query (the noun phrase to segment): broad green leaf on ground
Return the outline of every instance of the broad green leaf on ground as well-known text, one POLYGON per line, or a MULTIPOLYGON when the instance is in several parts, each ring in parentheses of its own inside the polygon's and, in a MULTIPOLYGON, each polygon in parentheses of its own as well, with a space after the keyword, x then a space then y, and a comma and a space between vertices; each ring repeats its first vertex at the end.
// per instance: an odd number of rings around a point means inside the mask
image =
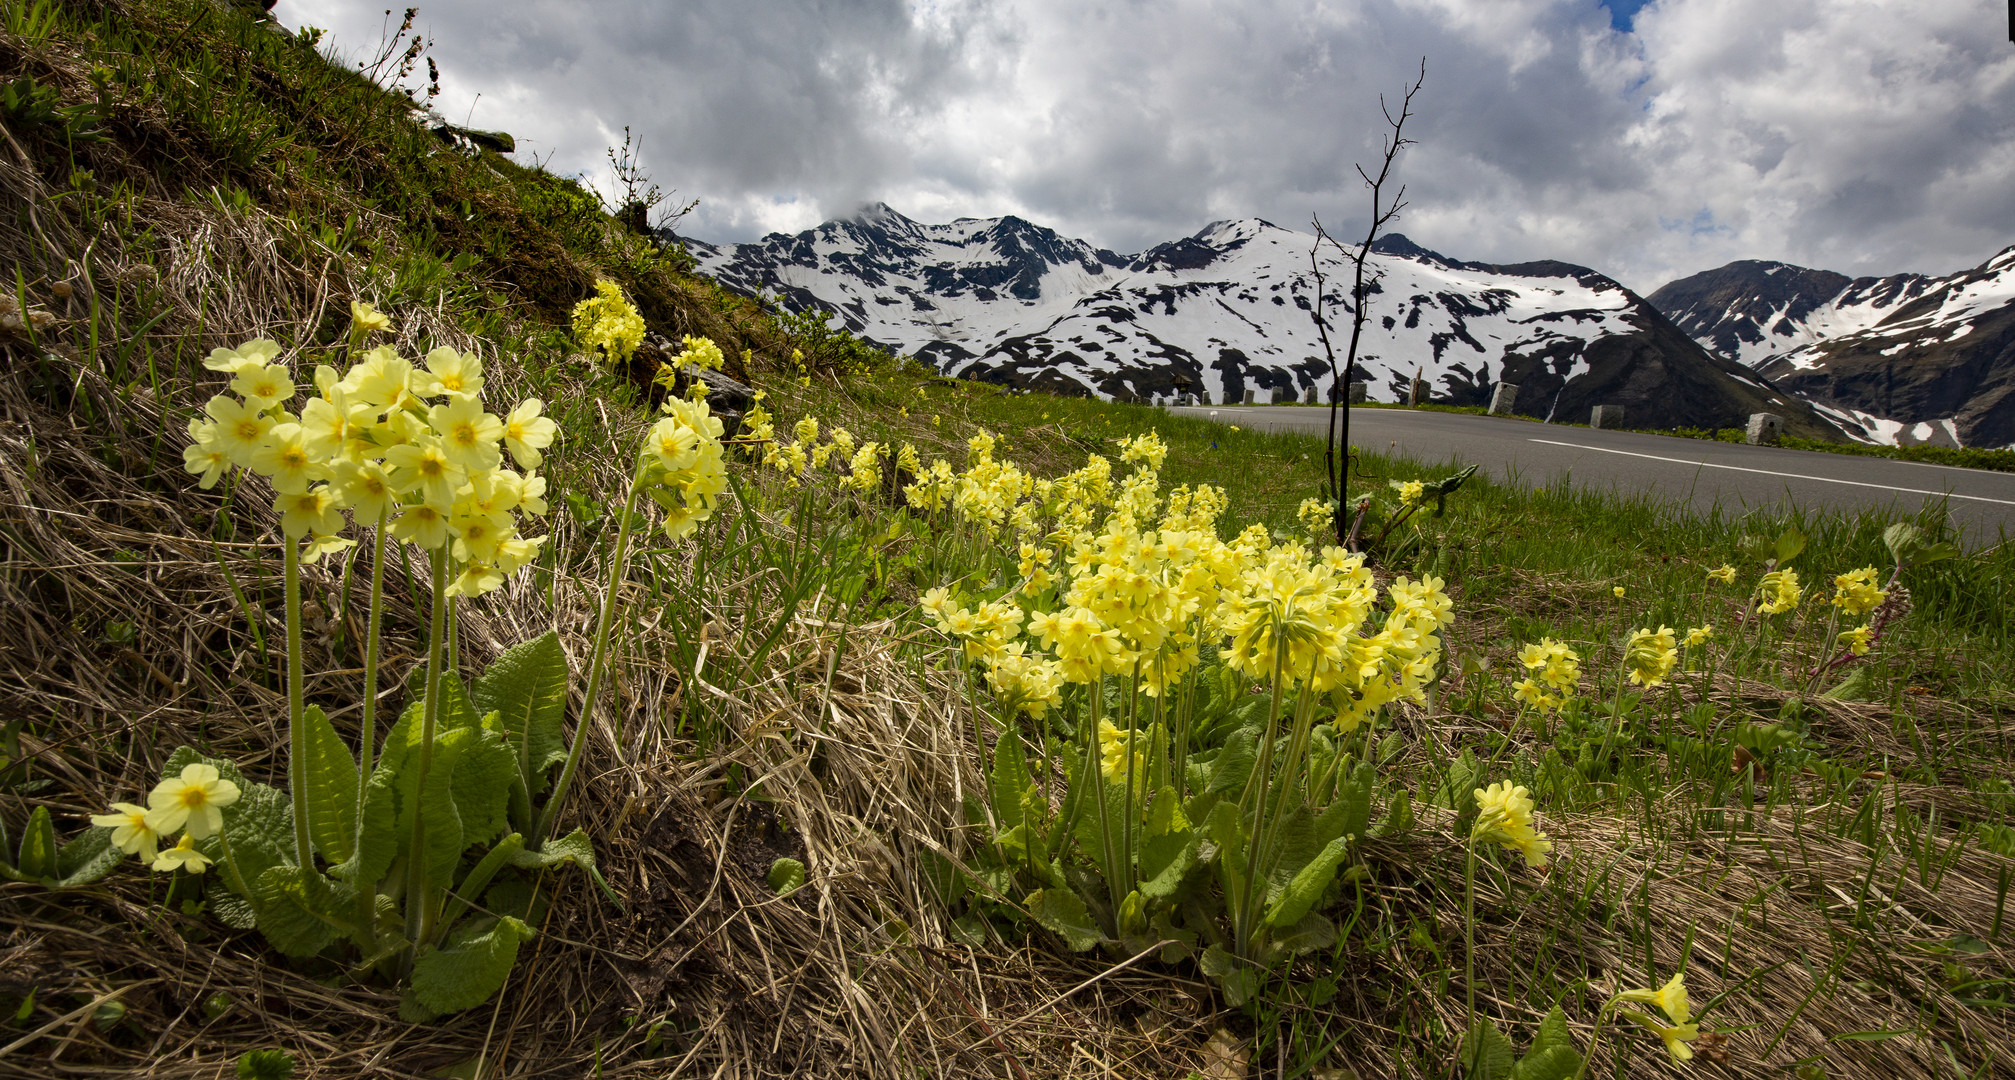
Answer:
POLYGON ((452 936, 446 947, 424 951, 415 959, 412 980, 412 995, 426 1008, 438 1014, 453 1013, 483 1003, 499 990, 507 979, 521 943, 532 935, 531 927, 515 918, 505 917, 490 923, 470 923, 452 936))
POLYGON ((1039 924, 1061 936, 1073 951, 1086 951, 1095 947, 1103 938, 1082 899, 1069 889, 1049 888, 1030 893, 1024 905, 1039 924))
POLYGON ((56 868, 56 844, 52 818, 47 806, 37 806, 31 815, 22 837, 15 862, 15 868, 21 880, 36 881, 53 876, 56 868))
POLYGON ((1510 1042, 1488 1017, 1477 1017, 1461 1047, 1463 1074, 1470 1080, 1509 1080, 1514 1063, 1514 1051, 1510 1042))
POLYGON ((302 719, 301 743, 304 759, 296 764, 302 768, 302 792, 308 819, 308 830, 315 849, 331 864, 341 863, 354 855, 357 805, 357 762, 319 706, 308 705, 302 719))
POLYGON ((546 790, 548 767, 565 761, 564 715, 569 677, 567 661, 556 632, 550 631, 538 638, 518 644, 498 657, 468 689, 476 712, 498 714, 500 725, 518 754, 528 789, 535 798, 546 790))
POLYGON ((1023 797, 1032 782, 1022 742, 1017 730, 1011 727, 1001 733, 996 745, 989 789, 997 831, 1005 832, 1024 822, 1023 797))
POLYGON ((259 928, 263 936, 285 956, 304 957, 318 953, 338 937, 351 934, 356 929, 348 917, 355 907, 355 893, 347 885, 333 881, 314 869, 279 864, 261 873, 255 886, 259 928))
POLYGON ((94 826, 63 844, 56 853, 56 865, 53 884, 57 887, 75 887, 101 880, 115 869, 125 854, 111 842, 112 829, 94 826))
POLYGON ((1342 836, 1332 840, 1311 860, 1297 871, 1287 886, 1271 904, 1266 914, 1265 924, 1272 927, 1289 926, 1299 922, 1316 903, 1335 875, 1336 867, 1348 853, 1348 840, 1342 836))
POLYGON ((538 870, 571 863, 586 871, 606 897, 621 907, 621 901, 600 873, 591 840, 581 828, 564 836, 546 840, 538 851, 519 851, 511 857, 511 865, 523 869, 538 870))

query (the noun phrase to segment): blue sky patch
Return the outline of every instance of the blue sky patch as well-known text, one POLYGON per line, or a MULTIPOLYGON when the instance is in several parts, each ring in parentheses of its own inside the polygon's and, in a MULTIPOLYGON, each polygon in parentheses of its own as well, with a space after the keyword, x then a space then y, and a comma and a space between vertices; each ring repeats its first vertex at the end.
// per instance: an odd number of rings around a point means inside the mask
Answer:
POLYGON ((1613 29, 1626 33, 1632 32, 1634 19, 1638 12, 1649 0, 1602 0, 1602 6, 1608 8, 1613 29))

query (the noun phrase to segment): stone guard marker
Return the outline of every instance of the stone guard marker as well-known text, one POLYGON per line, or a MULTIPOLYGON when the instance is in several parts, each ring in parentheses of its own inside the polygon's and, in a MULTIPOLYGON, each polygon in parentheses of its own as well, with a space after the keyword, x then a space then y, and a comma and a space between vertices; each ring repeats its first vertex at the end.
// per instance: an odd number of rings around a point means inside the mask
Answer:
POLYGON ((1317 401, 1317 391, 1315 386, 1311 385, 1305 388, 1303 403, 1307 405, 1314 405, 1317 401))
POLYGON ((1294 399, 1292 388, 1275 388, 1271 394, 1271 404, 1293 403, 1294 399))
POLYGON ((1512 413, 1514 402, 1520 388, 1518 385, 1499 382, 1495 387, 1489 409, 1489 415, 1508 415, 1512 413))
POLYGON ((1368 381, 1351 381, 1349 385, 1349 404, 1367 403, 1368 398, 1368 381))
POLYGON ((1590 424, 1591 428, 1616 428, 1622 425, 1624 418, 1624 411, 1621 406, 1613 405, 1597 405, 1592 410, 1590 424))
POLYGON ((1753 414, 1749 417, 1745 442, 1751 445, 1773 445, 1777 442, 1782 432, 1783 419, 1775 414, 1764 412, 1753 414))

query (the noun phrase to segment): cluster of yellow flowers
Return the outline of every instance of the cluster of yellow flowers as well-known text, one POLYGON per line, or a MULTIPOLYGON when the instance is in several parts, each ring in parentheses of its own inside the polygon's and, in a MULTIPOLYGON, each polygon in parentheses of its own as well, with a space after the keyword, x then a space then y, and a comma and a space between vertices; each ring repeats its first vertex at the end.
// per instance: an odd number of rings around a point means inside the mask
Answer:
POLYGON ((386 345, 366 351, 345 375, 324 364, 314 371, 315 394, 297 414, 289 410, 298 391, 274 341, 260 339, 210 353, 204 366, 231 375, 230 394, 218 394, 205 407, 205 418, 190 420, 184 466, 208 489, 233 465, 269 478, 287 539, 308 541, 302 556, 307 562, 355 543, 340 536, 347 508, 361 525, 389 525, 391 536, 432 551, 448 547, 459 568, 449 591, 470 597, 494 589, 512 572, 535 558, 545 538, 520 538, 513 513, 545 514, 546 481, 533 472, 557 432, 538 398, 530 398, 502 418, 485 411, 480 400, 485 378, 480 358, 444 347, 429 352, 421 369, 386 345), (505 450, 524 473, 503 467, 505 450))
POLYGON ((1330 534, 1333 521, 1333 515, 1331 504, 1321 499, 1311 497, 1303 500, 1297 508, 1297 518, 1307 533, 1314 537, 1324 537, 1330 534))
POLYGON ((610 364, 627 360, 641 343, 645 332, 644 320, 615 282, 604 279, 596 282, 596 295, 577 304, 572 311, 572 325, 576 341, 590 353, 599 352, 610 364))
POLYGON ((1630 681, 1649 688, 1663 684, 1677 663, 1677 637, 1672 628, 1661 625, 1658 630, 1638 629, 1631 634, 1625 646, 1625 663, 1630 681))
POLYGON ((1758 588, 1760 600, 1757 609, 1761 614, 1772 615, 1778 614, 1795 609, 1802 599, 1802 591, 1796 569, 1786 569, 1769 571, 1762 578, 1758 588))
MULTIPOLYGON (((884 460, 891 454, 887 445, 871 441, 857 447, 854 436, 844 428, 835 426, 826 432, 826 442, 820 443, 821 427, 815 417, 800 418, 793 427, 794 441, 788 444, 776 442, 773 419, 758 406, 749 412, 749 434, 755 439, 764 440, 762 463, 783 473, 795 483, 801 482, 807 471, 827 468, 832 462, 845 462, 848 471, 838 479, 841 486, 865 493, 874 490, 881 482, 884 460)), ((906 464, 914 471, 916 451, 905 443, 898 455, 899 468, 906 464)))
POLYGON ((1564 643, 1544 637, 1539 643, 1523 646, 1518 659, 1529 675, 1513 685, 1515 699, 1543 711, 1556 710, 1577 691, 1580 674, 1579 653, 1564 643))
POLYGON ((1534 803, 1527 788, 1503 781, 1473 792, 1479 811, 1472 830, 1472 838, 1477 841, 1498 843, 1506 849, 1519 852, 1529 866, 1544 868, 1553 845, 1546 835, 1535 828, 1533 815, 1534 803))
POLYGON ((1245 674, 1330 695, 1339 728, 1350 731, 1396 699, 1422 700, 1442 654, 1438 632, 1454 618, 1440 579, 1397 579, 1382 596, 1362 558, 1332 547, 1314 553, 1296 540, 1275 545, 1266 527, 1254 524, 1229 543, 1218 538, 1217 521, 1227 502, 1222 489, 1207 485, 1161 493, 1156 470, 1168 450, 1153 434, 1120 441, 1121 459, 1135 468, 1115 486, 1110 461, 1094 454, 1083 468, 1052 480, 1038 479, 994 457, 997 441, 983 430, 969 442, 969 467, 961 474, 936 461, 905 491, 913 506, 933 511, 949 505, 954 515, 989 532, 1006 523, 1019 533, 1020 598, 1028 605, 1027 642, 1019 639, 1022 606, 1011 596, 967 609, 941 587, 927 592, 921 606, 943 632, 961 641, 1001 698, 1036 716, 1059 701, 1064 683, 1092 683, 1107 675, 1134 677, 1146 694, 1158 696, 1196 665, 1200 641, 1220 641, 1227 665, 1245 674))
POLYGON ((242 792, 235 783, 221 778, 218 769, 208 764, 195 763, 184 766, 179 776, 165 778, 150 792, 147 808, 124 802, 113 804, 111 813, 91 816, 91 824, 112 829, 111 842, 126 854, 133 854, 156 871, 167 872, 179 869, 201 874, 213 861, 196 847, 196 842, 219 834, 222 828, 222 810, 238 802, 242 792), (160 851, 160 841, 180 829, 183 834, 174 846, 160 851))
POLYGON ((1392 479, 1389 484, 1397 493, 1401 507, 1410 507, 1418 504, 1423 500, 1425 483, 1418 480, 1401 481, 1392 479))
POLYGON ((1866 567, 1834 577, 1835 590, 1831 603, 1847 615, 1861 615, 1872 611, 1883 603, 1887 595, 1885 591, 1876 587, 1877 570, 1873 567, 1866 567))
POLYGON ((645 490, 665 512, 663 528, 668 538, 676 540, 688 535, 711 516, 728 484, 721 440, 725 428, 704 400, 668 398, 660 408, 664 415, 654 426, 640 455, 640 480, 645 490))

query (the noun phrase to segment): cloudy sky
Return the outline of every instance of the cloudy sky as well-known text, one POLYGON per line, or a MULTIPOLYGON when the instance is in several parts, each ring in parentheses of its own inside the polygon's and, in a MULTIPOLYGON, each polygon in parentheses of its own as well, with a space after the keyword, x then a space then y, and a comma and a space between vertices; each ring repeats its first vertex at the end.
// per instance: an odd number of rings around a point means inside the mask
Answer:
MULTIPOLYGON (((1776 259, 1855 274, 1956 271, 2015 241, 2015 53, 2002 0, 1091 0, 420 0, 419 22, 442 72, 441 112, 517 136, 520 159, 605 182, 605 149, 632 128, 651 176, 701 205, 681 231, 718 243, 801 229, 877 200, 923 222, 1012 213, 1126 253, 1194 232, 1211 220, 1254 216, 1299 229, 1316 213, 1337 232, 1362 231, 1369 197, 1352 168, 1379 156, 1381 92, 1393 100, 1425 57, 1428 71, 1399 170, 1410 204, 1394 229, 1452 257, 1503 262, 1555 258, 1593 266, 1640 290, 1738 258, 1776 259)), ((376 51, 386 23, 383 6, 346 0, 281 0, 275 13, 287 26, 324 26, 327 46, 354 61, 376 51)))

